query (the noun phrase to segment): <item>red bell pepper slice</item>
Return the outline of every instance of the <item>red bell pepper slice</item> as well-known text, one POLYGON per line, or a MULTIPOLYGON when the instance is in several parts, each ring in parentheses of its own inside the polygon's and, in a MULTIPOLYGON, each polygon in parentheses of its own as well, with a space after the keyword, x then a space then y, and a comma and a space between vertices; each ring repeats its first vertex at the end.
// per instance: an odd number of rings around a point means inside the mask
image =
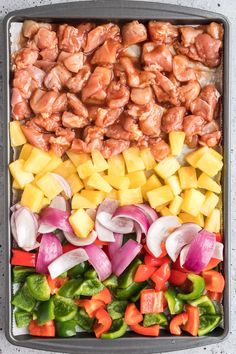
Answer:
POLYGON ((219 303, 222 299, 223 294, 221 292, 217 292, 207 291, 207 294, 209 298, 213 301, 218 301, 219 303))
POLYGON ((102 301, 101 300, 89 299, 77 299, 79 300, 75 300, 75 302, 79 307, 83 307, 87 313, 90 318, 96 317, 95 316, 97 311, 102 308, 105 308, 106 304, 102 301))
POLYGON ((129 303, 126 308, 125 313, 124 319, 128 326, 129 325, 135 325, 143 321, 143 316, 140 311, 139 311, 134 303, 129 303))
POLYGON ((171 273, 171 269, 169 264, 167 263, 165 263, 160 266, 151 277, 151 279, 155 284, 155 289, 158 291, 163 289, 167 280, 169 279, 171 273))
POLYGON ((109 331, 110 328, 112 324, 112 320, 110 316, 106 310, 102 308, 101 307, 98 311, 97 309, 95 316, 97 320, 97 322, 94 327, 94 330, 96 338, 100 338, 102 334, 108 331, 109 331))
POLYGON ((164 308, 164 295, 163 291, 156 291, 153 289, 145 289, 141 291, 140 302, 140 310, 142 314, 153 313, 159 313, 163 312, 164 308))
POLYGON ((51 337, 55 337, 55 325, 54 321, 49 321, 43 325, 39 326, 36 320, 32 320, 29 325, 28 330, 29 328, 29 334, 33 336, 51 337))
POLYGON ((101 239, 96 238, 93 244, 99 246, 105 246, 109 245, 109 242, 103 241, 99 240, 101 239))
POLYGON ((50 275, 47 275, 47 280, 50 290, 50 294, 53 295, 57 293, 61 286, 67 282, 68 280, 68 278, 56 277, 58 278, 52 279, 50 275))
MULTIPOLYGON (((157 258, 161 258, 166 256, 167 254, 165 243, 164 240, 161 244, 161 248, 162 252, 160 256, 157 258)), ((144 248, 149 255, 154 256, 147 246, 145 243, 144 248)))
POLYGON ((100 300, 104 302, 105 304, 109 304, 112 300, 112 296, 108 288, 105 287, 103 290, 96 294, 92 296, 92 300, 100 300))
POLYGON ((169 329, 171 334, 176 335, 181 335, 182 331, 180 327, 181 325, 185 325, 187 323, 188 319, 188 314, 186 313, 182 313, 175 315, 172 319, 170 323, 169 329))
POLYGON ((203 270, 204 271, 210 270, 216 267, 216 266, 222 261, 216 258, 211 258, 208 264, 203 270))
POLYGON ((148 336, 159 336, 160 332, 160 327, 159 325, 155 325, 147 327, 144 327, 139 324, 135 324, 137 325, 131 325, 130 328, 133 331, 141 335, 148 336))
POLYGON ((134 282, 142 282, 148 280, 152 275, 155 272, 156 268, 157 267, 152 266, 148 266, 144 264, 140 264, 142 265, 139 265, 136 272, 134 276, 134 282))
POLYGON ((172 269, 173 269, 183 272, 187 272, 185 273, 189 272, 188 270, 183 267, 180 266, 180 258, 178 257, 176 261, 172 264, 172 269))
POLYGON ((167 256, 160 258, 159 256, 158 258, 153 256, 149 254, 146 254, 144 258, 144 264, 148 266, 159 267, 163 264, 168 263, 168 264, 172 262, 171 261, 169 257, 167 256))
POLYGON ((69 243, 67 243, 62 246, 63 252, 63 254, 78 248, 78 246, 73 245, 69 243))
POLYGON ((199 327, 200 319, 199 315, 199 311, 198 307, 193 306, 189 304, 186 305, 186 310, 188 317, 188 319, 186 323, 183 328, 183 329, 189 333, 193 336, 197 336, 199 327))
POLYGON ((12 249, 12 253, 11 264, 17 266, 22 266, 35 267, 36 265, 36 253, 33 253, 24 251, 17 249, 12 249))
POLYGON ((219 233, 215 233, 216 239, 216 241, 221 242, 223 242, 223 234, 219 233))
POLYGON ((171 271, 170 278, 168 280, 171 284, 175 286, 179 286, 183 284, 186 281, 187 277, 187 273, 183 272, 173 269, 171 269, 171 271))
POLYGON ((222 293, 224 289, 225 283, 225 282, 224 278, 222 274, 214 270, 213 270, 202 271, 202 275, 205 281, 205 289, 213 292, 217 292, 222 293))

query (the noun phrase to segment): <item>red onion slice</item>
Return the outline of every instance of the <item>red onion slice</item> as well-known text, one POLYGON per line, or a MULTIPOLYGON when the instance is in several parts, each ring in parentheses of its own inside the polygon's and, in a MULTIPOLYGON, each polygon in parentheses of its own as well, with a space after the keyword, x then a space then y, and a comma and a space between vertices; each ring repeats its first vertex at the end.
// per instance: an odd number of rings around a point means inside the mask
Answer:
POLYGON ((54 279, 66 271, 67 271, 76 265, 88 260, 88 256, 86 251, 82 248, 78 248, 71 251, 67 252, 63 254, 52 262, 48 267, 48 270, 52 279, 54 279))
POLYGON ((98 237, 98 238, 100 241, 109 242, 114 242, 115 240, 113 232, 107 229, 96 220, 95 223, 95 229, 97 233, 98 237))
POLYGON ((140 252, 142 248, 142 245, 131 239, 129 239, 116 253, 112 259, 112 269, 114 274, 115 272, 115 275, 120 276, 125 270, 133 260, 140 252))
POLYGON ((60 183, 67 197, 70 198, 72 197, 72 193, 71 188, 69 184, 66 180, 65 178, 60 175, 55 173, 51 173, 56 180, 60 183))
POLYGON ((64 197, 60 196, 56 196, 51 202, 49 206, 49 207, 58 209, 64 211, 68 211, 68 204, 64 197))
POLYGON ((54 208, 49 207, 44 209, 43 209, 40 215, 40 223, 52 226, 66 232, 73 233, 73 230, 68 220, 70 213, 66 211, 64 211, 54 208))
POLYGON ((191 271, 196 273, 200 273, 204 267, 208 264, 213 255, 216 243, 216 241, 215 234, 209 232, 205 230, 201 230, 198 234, 193 240, 188 251, 184 265, 185 268, 191 271))
POLYGON ((180 265, 182 268, 185 262, 186 258, 186 257, 188 253, 189 249, 191 245, 192 244, 187 244, 187 245, 183 247, 180 253, 180 265))
POLYGON ((139 207, 132 205, 128 205, 130 206, 124 206, 118 207, 113 215, 112 221, 113 220, 117 218, 127 218, 132 220, 139 224, 140 227, 143 233, 146 235, 148 231, 150 224, 147 217, 146 216, 143 211, 141 211, 139 207))
POLYGON ((63 253, 62 246, 60 242, 57 237, 53 234, 48 233, 43 235, 40 244, 36 265, 36 272, 46 274, 48 274, 48 265, 54 261, 56 259, 63 253))
POLYGON ((136 241, 139 243, 141 243, 142 235, 142 231, 138 223, 135 222, 134 224, 136 235, 136 241))
POLYGON ((113 257, 120 248, 122 246, 123 240, 123 235, 118 233, 114 233, 115 242, 109 243, 108 248, 108 252, 110 259, 113 258, 113 257))
POLYGON ((166 240, 169 235, 177 228, 181 225, 177 217, 173 216, 165 216, 158 218, 150 227, 146 238, 146 242, 147 246, 150 251, 155 257, 159 257, 161 255, 162 251, 161 246, 162 242, 166 240))
POLYGON ((212 257, 220 260, 223 261, 223 253, 224 245, 220 242, 216 242, 215 248, 213 254, 213 256, 212 257))
POLYGON ((96 231, 93 230, 89 235, 88 237, 84 238, 78 238, 75 234, 67 233, 69 232, 64 232, 65 238, 66 238, 68 242, 76 246, 84 246, 92 244, 96 239, 97 238, 97 234, 96 231))
POLYGON ((166 249, 168 254, 172 260, 174 263, 178 257, 181 250, 185 245, 191 243, 201 229, 202 228, 198 225, 194 223, 186 223, 182 225, 169 235, 166 241, 166 249))
POLYGON ((158 215, 155 210, 148 205, 143 203, 144 204, 137 204, 136 206, 142 210, 148 219, 150 224, 151 224, 156 220, 158 219, 158 215))
POLYGON ((95 245, 88 245, 90 246, 85 246, 84 248, 89 258, 89 262, 95 269, 101 281, 105 280, 106 278, 110 276, 112 272, 112 268, 111 263, 105 252, 99 247, 95 245))

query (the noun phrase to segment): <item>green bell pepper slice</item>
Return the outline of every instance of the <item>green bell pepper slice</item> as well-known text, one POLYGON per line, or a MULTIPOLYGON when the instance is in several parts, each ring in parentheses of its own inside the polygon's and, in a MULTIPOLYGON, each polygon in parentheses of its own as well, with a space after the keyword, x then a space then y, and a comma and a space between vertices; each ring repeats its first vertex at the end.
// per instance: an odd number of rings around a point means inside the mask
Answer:
POLYGON ((71 278, 77 278, 82 275, 83 275, 85 271, 89 268, 89 265, 87 261, 85 262, 83 262, 75 266, 69 270, 68 271, 68 276, 71 278))
POLYGON ((124 300, 114 300, 109 304, 107 306, 107 310, 109 314, 112 319, 112 320, 116 320, 121 318, 124 317, 125 310, 128 304, 128 301, 124 300))
POLYGON ((208 296, 204 295, 199 298, 193 301, 189 302, 192 306, 195 306, 199 308, 200 315, 207 314, 216 314, 216 310, 214 305, 210 298, 208 296))
POLYGON ((133 297, 133 296, 138 294, 142 290, 146 287, 147 283, 146 281, 144 282, 134 282, 126 288, 118 288, 115 293, 115 297, 119 300, 128 300, 133 297))
POLYGON ((112 274, 112 275, 103 281, 103 284, 104 286, 110 288, 108 289, 113 289, 118 287, 118 279, 116 275, 114 274, 112 274))
POLYGON ((87 279, 82 282, 75 293, 75 295, 90 296, 94 295, 98 293, 103 290, 104 286, 102 282, 97 279, 87 279))
POLYGON ((187 279, 189 279, 192 283, 192 291, 189 293, 179 293, 177 296, 178 298, 182 300, 189 301, 197 299, 203 294, 205 287, 205 283, 204 278, 196 274, 190 273, 189 275, 188 273, 187 279))
POLYGON ((49 300, 50 296, 50 288, 48 284, 46 276, 42 274, 31 274, 33 275, 29 275, 26 280, 28 288, 31 294, 36 300, 41 301, 45 301, 49 300))
POLYGON ((98 279, 98 277, 97 273, 94 268, 89 268, 91 269, 86 270, 83 276, 84 276, 85 279, 98 279))
POLYGON ((63 322, 57 321, 55 322, 56 332, 57 336, 60 337, 71 337, 76 335, 76 326, 77 324, 75 320, 70 320, 63 322))
POLYGON ((78 290, 83 281, 82 279, 72 279, 70 280, 61 286, 58 292, 58 295, 69 298, 73 298, 78 290))
POLYGON ((128 287, 133 283, 133 279, 136 271, 139 265, 142 264, 141 260, 137 258, 135 259, 134 259, 128 267, 121 275, 118 279, 118 287, 122 289, 124 289, 128 287))
POLYGON ((198 331, 198 336, 202 336, 212 331, 217 327, 221 320, 221 315, 211 315, 205 314, 201 316, 200 317, 200 323, 198 331))
POLYGON ((35 268, 23 266, 14 266, 12 270, 13 279, 13 283, 24 283, 27 277, 28 276, 33 273, 35 273, 35 268))
POLYGON ((117 319, 112 322, 112 325, 109 331, 105 333, 102 334, 101 338, 104 339, 115 339, 120 337, 124 335, 127 330, 128 326, 125 322, 124 319, 117 319))
POLYGON ((28 326, 32 319, 32 313, 30 313, 26 311, 19 309, 18 308, 15 312, 15 321, 18 328, 28 327, 26 326, 28 326))
POLYGON ((75 320, 79 327, 88 332, 91 332, 92 329, 94 324, 94 318, 90 318, 86 312, 83 308, 78 308, 77 315, 76 313, 75 320))
POLYGON ((165 327, 169 326, 168 325, 168 321, 166 315, 163 313, 154 313, 150 314, 146 314, 144 315, 143 326, 146 327, 147 327, 158 324, 159 325, 165 327))
POLYGON ((182 300, 177 297, 177 293, 175 289, 171 286, 169 286, 168 290, 166 290, 164 294, 167 301, 169 310, 171 315, 178 314, 182 312, 183 310, 184 304, 183 300, 182 300))
POLYGON ((16 292, 16 293, 14 296, 12 301, 11 302, 13 305, 27 312, 32 312, 36 304, 36 300, 35 299, 31 294, 26 283, 16 292))
POLYGON ((77 311, 77 307, 73 300, 57 295, 53 297, 54 304, 54 308, 55 320, 63 322, 71 320, 76 316, 77 311))
POLYGON ((54 320, 55 316, 54 311, 54 304, 53 297, 52 297, 47 301, 41 302, 38 306, 36 313, 37 317, 37 321, 39 325, 43 325, 50 320, 54 320))

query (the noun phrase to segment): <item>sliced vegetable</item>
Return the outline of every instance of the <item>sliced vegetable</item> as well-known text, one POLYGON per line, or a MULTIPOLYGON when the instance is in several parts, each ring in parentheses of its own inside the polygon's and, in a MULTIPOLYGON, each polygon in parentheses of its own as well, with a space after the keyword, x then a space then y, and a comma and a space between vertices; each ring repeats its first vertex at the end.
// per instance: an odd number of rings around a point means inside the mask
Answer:
POLYGON ((97 273, 95 269, 91 267, 90 269, 89 267, 89 269, 85 271, 84 276, 85 279, 98 279, 98 277, 97 273))
POLYGON ((54 261, 56 259, 63 253, 62 246, 60 242, 56 236, 52 233, 47 233, 49 234, 43 234, 41 239, 36 265, 36 272, 46 274, 48 274, 48 265, 54 261))
POLYGON ((69 184, 66 179, 62 176, 58 174, 54 173, 51 173, 60 184, 62 187, 64 191, 66 196, 69 198, 73 197, 72 196, 72 193, 71 188, 69 184))
POLYGON ((29 334, 33 336, 48 337, 55 337, 55 326, 54 321, 50 321, 45 324, 41 326, 39 326, 36 320, 32 320, 29 325, 29 334))
POLYGON ((35 273, 35 268, 22 266, 14 266, 12 270, 13 279, 13 283, 22 283, 26 280, 27 276, 33 273, 35 273))
POLYGON ((26 311, 19 309, 18 308, 15 312, 15 321, 18 328, 28 327, 26 326, 28 326, 32 319, 32 313, 30 313, 26 311))
POLYGON ((56 324, 56 333, 58 337, 63 337, 63 338, 75 336, 76 334, 76 328, 77 322, 74 320, 69 320, 67 321, 62 322, 60 321, 56 321, 55 326, 56 324))
POLYGON ((166 290, 164 294, 167 301, 169 310, 171 315, 173 315, 181 313, 183 310, 184 305, 183 300, 182 300, 177 297, 177 293, 175 289, 171 286, 169 286, 167 290, 166 290))
POLYGON ((123 272, 129 265, 137 255, 138 255, 142 248, 142 245, 139 244, 131 239, 129 239, 117 252, 115 256, 112 260, 112 269, 114 273, 118 276, 122 274, 123 272))
MULTIPOLYGON (((223 261, 223 252, 224 246, 220 241, 219 243, 218 240, 215 245, 215 248, 213 254, 213 256, 212 257, 217 259, 221 261, 223 261)), ((217 238, 215 239, 217 240, 217 238)))
POLYGON ((194 306, 188 304, 185 308, 188 315, 188 319, 185 325, 184 325, 183 329, 189 333, 193 336, 197 336, 199 327, 200 319, 199 315, 199 311, 198 307, 194 307, 194 306))
POLYGON ((79 264, 68 270, 68 276, 71 278, 77 278, 82 275, 88 270, 89 266, 88 262, 83 262, 79 264))
POLYGON ((95 229, 98 236, 98 239, 103 242, 115 242, 114 233, 106 228, 101 224, 100 224, 98 220, 96 218, 95 223, 95 229))
POLYGON ((98 275, 100 280, 102 281, 109 277, 111 275, 112 271, 112 266, 110 261, 105 253, 102 249, 95 245, 88 245, 90 246, 85 246, 84 248, 88 256, 89 263, 94 267, 98 275))
POLYGON ((204 267, 203 272, 209 270, 211 270, 219 265, 217 264, 220 264, 221 260, 216 258, 211 258, 211 259, 206 267, 204 267))
POLYGON ((146 254, 144 258, 144 261, 145 265, 150 266, 156 267, 160 267, 161 265, 165 263, 169 264, 171 261, 169 257, 167 256, 162 257, 158 257, 158 258, 153 256, 149 254, 146 254))
POLYGON ((148 336, 159 336, 160 332, 160 327, 161 326, 157 325, 146 327, 139 325, 141 324, 138 324, 130 326, 130 329, 135 332, 141 335, 148 336))
POLYGON ((168 263, 164 263, 155 271, 151 277, 151 279, 155 284, 155 289, 158 291, 163 289, 167 280, 169 279, 171 272, 170 266, 168 263))
MULTIPOLYGON (((122 206, 117 208, 113 215, 112 221, 118 218, 123 218, 132 220, 137 223, 140 227, 143 233, 146 235, 148 230, 150 226, 150 223, 147 217, 143 211, 138 207, 134 205, 131 205, 127 206, 122 206)), ((116 232, 119 230, 115 230, 116 232)), ((130 232, 133 230, 129 231, 130 232)))
POLYGON ((105 309, 101 308, 96 312, 95 316, 97 320, 97 322, 94 327, 95 336, 98 338, 100 338, 101 337, 103 333, 107 332, 111 328, 112 322, 112 320, 109 314, 105 309))
POLYGON ((51 201, 50 206, 51 208, 55 208, 63 211, 67 211, 68 210, 68 206, 67 202, 64 197, 63 197, 59 195, 60 196, 57 196, 51 201))
POLYGON ((52 320, 54 320, 55 317, 54 312, 54 302, 52 297, 47 301, 41 302, 38 307, 36 312, 37 314, 37 321, 40 326, 45 324, 49 321, 52 320))
POLYGON ((134 325, 140 323, 142 320, 143 322, 143 316, 139 310, 137 308, 135 304, 131 303, 129 303, 126 308, 125 312, 124 319, 127 325, 134 325))
POLYGON ((164 308, 163 303, 164 305, 164 293, 161 291, 156 291, 153 289, 145 289, 141 291, 140 304, 140 310, 142 314, 153 313, 159 313, 163 312, 164 308))
POLYGON ((117 289, 115 295, 117 299, 122 300, 128 300, 132 298, 135 295, 139 294, 142 289, 144 289, 147 284, 146 282, 141 282, 137 283, 133 282, 131 285, 124 289, 120 288, 117 289))
POLYGON ((36 302, 34 298, 31 294, 26 283, 16 292, 16 293, 13 297, 13 298, 11 303, 18 308, 27 312, 32 312, 36 304, 36 302))
POLYGON ((36 300, 41 301, 45 301, 49 300, 50 296, 50 288, 48 284, 46 276, 42 274, 33 274, 28 276, 26 281, 27 283, 28 288, 31 294, 36 300))
POLYGON ((104 286, 105 286, 112 289, 117 288, 118 284, 118 280, 116 276, 116 275, 113 274, 105 280, 103 282, 104 286))
POLYGON ((120 248, 122 246, 123 240, 123 234, 118 233, 114 233, 115 242, 114 240, 114 242, 110 242, 108 246, 108 253, 111 260, 113 257, 120 248))
POLYGON ((89 317, 85 310, 83 308, 79 308, 75 317, 75 319, 79 327, 80 327, 86 331, 91 331, 94 323, 94 319, 89 317))
POLYGON ((187 278, 187 274, 183 272, 173 269, 171 269, 170 279, 169 277, 168 281, 171 282, 169 283, 175 286, 179 286, 183 284, 185 283, 183 282, 185 282, 187 278))
POLYGON ((82 279, 71 279, 61 286, 57 293, 58 293, 58 295, 69 298, 73 298, 78 290, 83 281, 82 279))
POLYGON ((98 236, 96 232, 97 231, 92 230, 88 237, 84 238, 80 238, 78 237, 73 233, 64 232, 64 235, 67 241, 72 244, 76 246, 80 246, 80 247, 89 245, 93 243, 96 239, 98 236))
POLYGON ((98 309, 103 308, 105 308, 106 304, 103 301, 99 300, 80 299, 75 301, 75 303, 80 307, 84 308, 86 312, 90 318, 93 318, 98 309))
POLYGON ((12 252, 11 265, 19 266, 34 267, 36 266, 36 254, 31 252, 28 252, 17 249, 12 249, 12 252))
POLYGON ((112 300, 112 296, 111 293, 108 288, 105 287, 105 288, 98 293, 92 296, 92 299, 95 300, 100 300, 104 302, 105 304, 109 304, 112 300))
POLYGON ((198 331, 198 336, 202 336, 207 334, 214 330, 220 322, 221 320, 221 316, 219 315, 210 315, 206 314, 201 316, 200 317, 200 323, 198 331))
POLYGON ((76 315, 77 311, 77 307, 75 303, 71 299, 62 297, 58 295, 55 295, 53 299, 54 299, 54 308, 55 320, 60 321, 62 322, 71 320, 72 318, 73 320, 76 315))
POLYGON ((40 214, 40 223, 52 226, 66 232, 73 234, 73 230, 68 220, 70 213, 67 211, 63 211, 55 208, 47 207, 48 208, 44 208, 40 214))
POLYGON ((186 324, 188 320, 188 314, 186 313, 181 313, 176 315, 175 315, 170 322, 170 326, 169 327, 170 333, 174 335, 181 335, 182 331, 180 326, 182 326, 186 324))
POLYGON ((152 313, 150 314, 146 314, 144 315, 143 326, 145 327, 149 327, 157 324, 163 327, 166 327, 168 325, 168 321, 166 315, 163 313, 152 313))
POLYGON ((116 339, 124 335, 127 330, 128 326, 127 325, 123 319, 117 319, 112 322, 112 326, 111 326, 109 331, 105 333, 104 332, 101 336, 102 339, 116 339))
POLYGON ((203 276, 205 282, 205 286, 206 290, 214 292, 222 293, 224 289, 225 283, 225 282, 224 278, 222 274, 214 270, 210 270, 202 272, 202 276, 203 276))
POLYGON ((127 305, 128 305, 128 301, 122 300, 113 300, 112 302, 108 304, 107 309, 108 313, 109 313, 113 321, 114 320, 119 319, 123 317, 124 317, 125 310, 127 305))
POLYGON ((136 282, 142 282, 148 280, 153 274, 156 270, 156 267, 144 265, 145 264, 140 264, 142 265, 139 265, 135 273, 133 281, 134 280, 136 282))
POLYGON ((209 298, 213 301, 215 301, 220 302, 222 299, 223 294, 219 292, 215 292, 207 291, 207 294, 209 298))
POLYGON ((215 307, 213 303, 209 297, 205 295, 202 296, 195 300, 190 302, 191 305, 199 308, 199 311, 200 315, 205 314, 215 314, 216 312, 216 311, 215 307))
POLYGON ((191 281, 192 283, 192 291, 189 293, 180 293, 176 296, 180 299, 183 300, 194 300, 198 298, 202 295, 205 288, 205 282, 203 278, 203 277, 200 276, 195 274, 190 273, 189 275, 188 273, 187 279, 191 281))
POLYGON ((50 290, 50 294, 53 295, 57 293, 60 287, 68 281, 68 279, 67 278, 59 277, 52 279, 50 275, 47 275, 47 280, 50 290))
POLYGON ((104 286, 98 279, 89 279, 82 282, 75 293, 75 295, 90 296, 97 294, 103 290, 104 286))
POLYGON ((118 284, 119 288, 126 288, 133 283, 135 274, 139 266, 140 264, 141 266, 141 260, 137 258, 135 259, 134 259, 128 267, 122 274, 118 279, 118 284))
POLYGON ((142 211, 146 216, 147 217, 150 224, 151 225, 154 221, 158 219, 158 215, 154 209, 152 208, 147 204, 137 204, 136 206, 142 210, 142 211))

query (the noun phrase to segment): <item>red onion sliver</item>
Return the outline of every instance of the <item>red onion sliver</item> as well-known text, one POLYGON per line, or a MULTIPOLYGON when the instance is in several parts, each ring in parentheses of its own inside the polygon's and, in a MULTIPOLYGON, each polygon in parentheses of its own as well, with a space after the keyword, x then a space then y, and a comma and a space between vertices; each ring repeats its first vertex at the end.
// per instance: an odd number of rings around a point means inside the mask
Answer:
POLYGON ((50 233, 56 230, 57 228, 57 227, 49 225, 43 224, 41 223, 39 227, 38 232, 42 234, 50 233))
POLYGON ((131 233, 133 229, 133 222, 132 220, 128 220, 125 218, 112 218, 112 214, 103 211, 101 212, 97 212, 97 216, 96 217, 99 223, 106 228, 111 231, 114 232, 125 234, 131 233))
POLYGON ((89 258, 89 262, 95 269, 97 273, 100 280, 102 281, 104 280, 111 275, 112 271, 112 268, 111 263, 105 252, 99 247, 95 245, 84 246, 85 251, 86 251, 89 258))
POLYGON ((108 251, 110 259, 113 258, 113 257, 122 245, 123 241, 123 234, 115 233, 114 234, 115 242, 113 242, 109 243, 108 247, 108 251))
POLYGON ((52 208, 48 207, 48 208, 43 209, 40 215, 40 223, 48 225, 53 226, 66 232, 73 233, 73 230, 68 220, 70 213, 66 211, 58 210, 60 209, 52 208))
POLYGON ((156 220, 158 219, 158 215, 155 210, 148 205, 143 203, 144 204, 137 204, 136 206, 142 210, 148 219, 150 224, 151 224, 156 220))
POLYGON ((139 224, 143 233, 146 235, 149 228, 150 224, 147 217, 146 216, 143 211, 141 211, 139 207, 132 205, 128 205, 130 206, 124 206, 118 207, 113 215, 113 219, 120 217, 118 218, 127 218, 132 220, 139 224))
POLYGON ((183 247, 180 253, 180 265, 182 268, 185 262, 186 258, 186 257, 188 253, 189 249, 191 245, 191 243, 183 247))
POLYGON ((220 260, 223 261, 223 251, 224 245, 220 242, 216 242, 215 248, 213 253, 212 257, 220 260))
POLYGON ((66 180, 65 178, 60 175, 55 173, 51 173, 56 180, 60 183, 67 197, 70 198, 72 197, 72 193, 71 188, 69 184, 66 180))
POLYGON ((52 279, 54 279, 66 271, 67 271, 78 264, 88 260, 88 255, 86 251, 82 248, 78 248, 71 251, 67 252, 63 254, 52 262, 48 267, 48 270, 52 279))
POLYGON ((68 204, 64 197, 60 196, 56 196, 51 202, 49 206, 49 207, 58 209, 64 211, 68 211, 68 204))
POLYGON ((89 236, 85 238, 80 238, 75 235, 76 234, 67 233, 69 232, 64 232, 65 237, 69 243, 70 243, 76 246, 84 246, 92 244, 96 239, 97 238, 97 234, 96 231, 93 230, 89 235, 89 236))
POLYGON ((136 241, 139 243, 141 243, 142 236, 142 232, 141 228, 138 223, 135 222, 134 224, 136 235, 136 241))
POLYGON ((101 225, 97 219, 96 218, 95 225, 95 229, 97 233, 98 237, 100 241, 109 242, 114 242, 115 240, 113 232, 107 229, 102 225, 101 225))
POLYGON ((142 245, 131 239, 130 239, 117 251, 112 260, 112 270, 115 275, 120 276, 133 260, 140 252, 142 248, 142 245))
POLYGON ((48 274, 48 265, 51 263, 60 256, 63 252, 61 243, 55 235, 51 233, 43 234, 40 244, 36 265, 36 272, 46 274, 48 274))
POLYGON ((213 255, 215 247, 216 241, 216 239, 215 234, 209 232, 205 230, 201 230, 198 234, 192 241, 188 252, 186 258, 184 265, 187 269, 191 271, 196 273, 200 273, 204 267, 208 264, 213 255))
POLYGON ((155 257, 159 257, 161 255, 162 251, 161 246, 162 242, 166 240, 169 235, 177 228, 181 225, 176 216, 165 216, 158 218, 150 227, 146 238, 146 242, 147 246, 150 251, 155 257))

